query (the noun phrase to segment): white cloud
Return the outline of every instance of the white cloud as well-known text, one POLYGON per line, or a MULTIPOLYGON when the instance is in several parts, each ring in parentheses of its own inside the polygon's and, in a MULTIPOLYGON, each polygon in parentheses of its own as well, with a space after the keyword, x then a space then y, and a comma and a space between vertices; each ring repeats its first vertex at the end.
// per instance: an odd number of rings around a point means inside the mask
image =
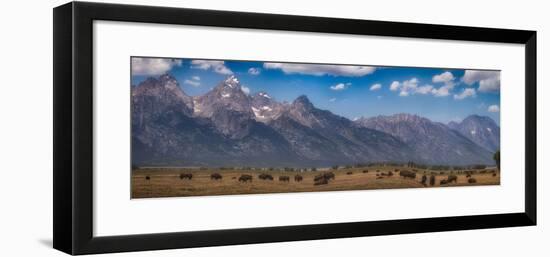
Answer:
POLYGON ((454 97, 455 100, 462 100, 469 97, 475 97, 476 95, 476 90, 473 88, 466 88, 459 94, 455 94, 454 97))
POLYGON ((336 100, 336 98, 333 98, 329 99, 329 102, 335 102, 336 100))
POLYGON ((267 62, 262 66, 266 69, 278 69, 282 70, 285 74, 302 74, 318 76, 329 75, 336 76, 355 77, 359 77, 367 75, 373 73, 376 69, 376 67, 366 66, 338 65, 312 64, 279 63, 271 63, 267 62))
POLYGON ((421 86, 416 89, 415 93, 422 94, 426 94, 431 93, 432 89, 433 91, 433 86, 429 85, 423 85, 425 86, 421 86))
POLYGON ((391 85, 390 86, 390 90, 392 91, 396 91, 398 90, 400 86, 400 82, 396 81, 393 81, 391 85))
POLYGON ((423 93, 427 88, 428 86, 431 90, 431 86, 428 85, 420 88, 422 88, 419 92, 419 80, 416 78, 411 78, 411 79, 400 82, 398 81, 394 81, 390 86, 390 90, 394 91, 398 91, 399 89, 399 96, 408 96, 412 94, 423 93))
POLYGON ((252 75, 259 75, 261 73, 261 69, 260 68, 256 68, 252 67, 248 69, 248 73, 252 75))
POLYGON ((455 86, 445 85, 435 89, 437 88, 433 88, 431 91, 432 94, 437 97, 444 97, 450 95, 450 90, 451 92, 454 87, 455 86))
POLYGON ((380 83, 376 83, 378 84, 375 84, 370 87, 370 91, 376 91, 381 89, 382 85, 380 83))
POLYGON ((171 70, 175 66, 181 66, 182 62, 180 59, 156 58, 147 58, 133 57, 131 61, 132 63, 131 65, 132 75, 136 75, 153 76, 161 75, 171 70))
POLYGON ((192 76, 192 78, 193 80, 200 81, 200 77, 198 76, 192 76))
POLYGON ((344 90, 352 84, 350 83, 338 83, 338 84, 331 86, 330 87, 331 90, 338 91, 344 90))
POLYGON ((500 71, 484 71, 470 70, 466 70, 464 75, 461 80, 468 85, 472 85, 477 82, 479 82, 479 92, 500 92, 500 71))
POLYGON ((199 82, 195 80, 191 80, 187 79, 182 83, 190 85, 194 87, 196 87, 200 86, 200 82, 199 82))
POLYGON ((455 78, 451 72, 447 71, 440 74, 433 76, 432 81, 434 83, 443 83, 447 85, 452 84, 454 85, 454 82, 455 78))
POLYGON ((500 109, 498 105, 491 105, 489 106, 487 111, 489 112, 493 112, 493 113, 501 111, 500 110, 500 109))
POLYGON ((250 88, 247 87, 243 85, 241 85, 241 89, 244 93, 248 95, 249 93, 250 95, 250 88))
POLYGON ((226 75, 230 75, 234 73, 231 70, 225 66, 224 61, 203 60, 192 60, 191 63, 191 68, 198 69, 207 70, 211 69, 215 72, 219 74, 226 75))
POLYGON ((478 90, 481 92, 499 92, 500 90, 500 78, 493 78, 489 79, 482 80, 479 82, 479 86, 478 90))

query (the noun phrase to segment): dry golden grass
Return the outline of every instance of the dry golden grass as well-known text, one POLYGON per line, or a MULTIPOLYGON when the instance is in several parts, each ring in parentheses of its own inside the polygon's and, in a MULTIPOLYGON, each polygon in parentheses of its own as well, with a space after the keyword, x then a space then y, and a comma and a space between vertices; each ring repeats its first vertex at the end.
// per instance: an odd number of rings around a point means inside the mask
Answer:
POLYGON ((451 171, 446 171, 440 175, 440 171, 422 170, 416 170, 417 175, 415 179, 400 177, 396 169, 411 170, 410 168, 384 166, 386 167, 377 167, 342 169, 332 171, 335 175, 335 179, 324 185, 314 185, 314 177, 326 171, 290 172, 265 171, 223 170, 212 169, 208 170, 202 170, 178 168, 149 168, 133 170, 131 179, 132 187, 132 198, 142 198, 188 196, 247 194, 328 191, 380 189, 409 188, 424 188, 421 179, 424 173, 428 178, 428 188, 430 174, 436 173, 436 183, 433 187, 491 185, 500 185, 500 171, 493 176, 492 171, 478 172, 472 175, 478 182, 469 184, 465 173, 452 172, 458 177, 457 182, 445 185, 440 185, 440 181, 447 178, 451 171), (239 182, 238 177, 244 174, 252 175, 253 182, 239 182), (257 177, 263 173, 273 175, 273 180, 262 180, 257 177), (193 174, 192 180, 180 179, 181 173, 189 173, 193 174), (220 180, 211 180, 210 175, 217 172, 224 177, 220 180), (279 181, 279 176, 290 176, 290 182, 279 181), (302 175, 303 179, 300 183, 293 179, 296 174, 302 175), (376 176, 379 169, 379 174, 393 172, 394 176, 376 176), (362 171, 369 170, 368 174, 362 171), (351 175, 347 174, 352 171, 351 175))

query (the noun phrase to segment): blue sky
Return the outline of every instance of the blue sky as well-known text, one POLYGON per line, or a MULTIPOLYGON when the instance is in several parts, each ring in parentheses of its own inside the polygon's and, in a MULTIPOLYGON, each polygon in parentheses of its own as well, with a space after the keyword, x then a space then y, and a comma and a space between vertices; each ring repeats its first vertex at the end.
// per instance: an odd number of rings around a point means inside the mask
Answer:
POLYGON ((471 114, 489 116, 500 125, 500 71, 405 67, 389 67, 350 65, 337 65, 240 61, 155 58, 141 58, 133 57, 131 84, 136 85, 148 77, 155 77, 168 72, 177 79, 185 93, 194 96, 204 94, 229 75, 237 76, 245 90, 251 94, 261 91, 265 91, 277 100, 291 102, 300 95, 306 95, 316 107, 327 110, 350 119, 400 113, 408 113, 420 115, 439 122, 459 121, 471 114))

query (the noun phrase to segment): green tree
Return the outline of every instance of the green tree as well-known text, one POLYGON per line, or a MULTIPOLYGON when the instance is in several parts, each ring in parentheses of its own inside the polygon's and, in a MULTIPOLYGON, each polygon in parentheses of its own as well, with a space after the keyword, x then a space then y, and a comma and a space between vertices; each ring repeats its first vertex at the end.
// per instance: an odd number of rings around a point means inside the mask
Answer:
POLYGON ((498 150, 494 153, 493 158, 495 161, 498 169, 500 170, 500 150, 498 150))

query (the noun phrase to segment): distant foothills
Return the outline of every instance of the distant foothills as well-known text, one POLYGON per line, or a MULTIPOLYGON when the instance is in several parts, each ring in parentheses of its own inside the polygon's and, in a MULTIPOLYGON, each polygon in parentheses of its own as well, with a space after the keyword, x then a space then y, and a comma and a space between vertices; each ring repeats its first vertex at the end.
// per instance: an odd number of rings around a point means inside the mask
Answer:
POLYGON ((500 128, 490 117, 472 115, 459 122, 439 123, 420 116, 404 113, 351 120, 328 111, 316 108, 304 94, 290 103, 281 103, 272 98, 267 91, 249 95, 244 93, 237 77, 229 76, 210 91, 200 96, 188 96, 173 76, 166 74, 155 78, 151 77, 132 87, 132 165, 137 166, 174 166, 219 167, 223 166, 240 167, 328 167, 338 165, 352 165, 360 163, 408 163, 413 162, 426 165, 494 165, 493 154, 500 149, 500 128))

